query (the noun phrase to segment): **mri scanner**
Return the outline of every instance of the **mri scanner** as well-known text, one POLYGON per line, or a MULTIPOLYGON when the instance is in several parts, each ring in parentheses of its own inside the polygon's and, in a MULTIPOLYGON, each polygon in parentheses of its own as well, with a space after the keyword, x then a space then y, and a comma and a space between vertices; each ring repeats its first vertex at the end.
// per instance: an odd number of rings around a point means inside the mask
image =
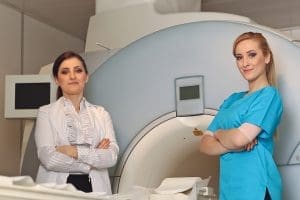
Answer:
POLYGON ((132 43, 119 51, 99 67, 91 76, 87 88, 86 96, 91 102, 103 105, 111 113, 121 152, 121 158, 116 169, 113 174, 113 186, 114 192, 125 192, 133 185, 138 185, 146 187, 156 187, 164 177, 183 176, 197 176, 206 177, 211 175, 213 181, 212 186, 217 190, 218 165, 217 158, 213 158, 202 155, 198 152, 198 138, 192 135, 193 128, 205 129, 217 111, 224 98, 235 91, 247 90, 247 85, 238 72, 231 52, 233 40, 240 34, 247 31, 262 32, 268 40, 273 51, 278 74, 278 86, 284 100, 284 112, 275 141, 275 158, 283 178, 284 198, 290 200, 299 198, 300 194, 298 189, 299 181, 297 177, 300 169, 299 124, 300 98, 299 94, 300 50, 291 40, 271 29, 254 24, 240 22, 218 21, 204 21, 184 24, 167 28, 148 35, 132 43), (176 102, 176 87, 175 80, 179 78, 187 79, 196 76, 203 76, 203 93, 202 100, 204 104, 203 112, 196 116, 177 116, 178 106, 176 102))
MULTIPOLYGON (((83 54, 89 67, 90 77, 86 90, 86 97, 90 102, 104 106, 112 116, 117 139, 120 147, 120 157, 116 168, 109 169, 114 193, 126 193, 135 185, 150 188, 157 187, 165 177, 198 176, 204 178, 211 176, 210 186, 217 192, 218 188, 218 157, 212 157, 200 154, 198 150, 199 138, 192 133, 195 128, 205 130, 213 118, 223 100, 231 93, 237 91, 247 90, 247 84, 237 70, 232 53, 232 44, 235 38, 242 33, 248 31, 260 32, 264 34, 273 50, 277 73, 278 87, 282 95, 284 104, 284 113, 275 140, 275 159, 279 167, 283 181, 284 200, 292 200, 300 198, 298 173, 300 169, 300 137, 298 133, 300 116, 299 76, 300 72, 300 48, 290 39, 273 29, 259 25, 247 20, 236 20, 232 18, 228 20, 198 20, 175 24, 170 24, 159 29, 155 28, 146 34, 142 33, 134 40, 129 37, 128 41, 121 41, 122 46, 112 45, 104 51, 90 51, 83 54), (195 96, 194 89, 192 94, 188 92, 187 98, 180 98, 180 88, 187 88, 196 85, 199 93, 195 96)), ((88 45, 94 43, 89 40, 88 45)))

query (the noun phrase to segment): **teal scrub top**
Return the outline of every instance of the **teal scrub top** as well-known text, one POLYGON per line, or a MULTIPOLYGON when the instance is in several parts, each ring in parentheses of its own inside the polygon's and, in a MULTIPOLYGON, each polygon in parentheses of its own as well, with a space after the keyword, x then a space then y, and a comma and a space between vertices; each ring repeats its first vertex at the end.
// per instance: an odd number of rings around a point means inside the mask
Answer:
POLYGON ((221 106, 217 114, 211 124, 209 125, 208 130, 214 132, 220 129, 228 129, 237 128, 244 123, 250 123, 260 127, 262 130, 257 137, 258 143, 251 151, 232 152, 226 153, 220 156, 220 163, 219 200, 263 200, 267 189, 269 192, 272 200, 280 200, 282 187, 280 174, 273 159, 273 135, 280 121, 283 109, 282 101, 279 93, 277 89, 271 86, 268 86, 251 93, 244 92, 234 93, 225 100, 221 106))

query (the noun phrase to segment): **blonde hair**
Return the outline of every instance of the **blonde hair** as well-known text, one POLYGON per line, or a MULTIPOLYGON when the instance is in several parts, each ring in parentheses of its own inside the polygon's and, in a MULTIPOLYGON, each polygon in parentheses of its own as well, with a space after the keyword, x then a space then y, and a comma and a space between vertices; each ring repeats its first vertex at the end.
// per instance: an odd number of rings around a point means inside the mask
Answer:
POLYGON ((263 52, 264 56, 266 56, 270 55, 270 59, 269 63, 266 64, 266 74, 268 82, 270 85, 275 86, 276 84, 276 76, 275 67, 274 63, 273 54, 266 39, 261 33, 251 32, 246 32, 238 36, 234 42, 233 47, 233 54, 235 57, 235 53, 237 45, 241 42, 248 39, 257 41, 259 44, 259 45, 263 52))

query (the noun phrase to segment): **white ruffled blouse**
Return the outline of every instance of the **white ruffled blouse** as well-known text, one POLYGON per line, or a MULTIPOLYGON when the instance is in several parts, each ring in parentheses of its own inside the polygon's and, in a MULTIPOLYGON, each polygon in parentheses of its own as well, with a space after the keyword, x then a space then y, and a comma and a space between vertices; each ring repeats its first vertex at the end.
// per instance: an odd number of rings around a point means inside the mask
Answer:
POLYGON ((117 161, 117 157, 119 150, 116 140, 111 118, 109 114, 103 107, 91 104, 83 98, 80 104, 80 111, 78 114, 69 99, 62 97, 52 104, 42 106, 39 110, 35 128, 35 138, 39 159, 41 163, 36 180, 37 183, 46 183, 53 182, 59 184, 65 184, 69 173, 87 173, 91 176, 93 191, 111 193, 111 188, 107 168, 114 166, 117 161), (55 150, 55 146, 68 145, 77 145, 78 155, 78 159, 74 159, 55 150), (97 146, 103 138, 109 138, 111 143, 109 149, 98 149, 97 146))

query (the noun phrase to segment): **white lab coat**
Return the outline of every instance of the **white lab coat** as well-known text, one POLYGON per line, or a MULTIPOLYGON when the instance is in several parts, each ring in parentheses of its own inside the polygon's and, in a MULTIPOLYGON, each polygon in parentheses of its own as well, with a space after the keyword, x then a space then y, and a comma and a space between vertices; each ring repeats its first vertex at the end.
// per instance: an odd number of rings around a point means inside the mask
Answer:
POLYGON ((43 106, 39 109, 35 130, 35 139, 37 147, 38 156, 41 163, 38 172, 36 182, 39 183, 48 183, 50 182, 58 184, 65 184, 69 173, 89 173, 92 183, 93 192, 106 192, 107 194, 111 194, 111 187, 107 168, 114 166, 117 161, 117 157, 119 150, 116 140, 111 118, 108 112, 103 107, 90 104, 84 98, 83 103, 86 108, 92 125, 91 131, 94 131, 94 137, 90 147, 78 147, 78 158, 77 160, 56 151, 55 147, 62 145, 69 145, 68 137, 66 133, 66 122, 64 110, 64 98, 62 97, 55 102, 51 104, 43 106), (109 138, 111 142, 109 149, 97 149, 95 148, 103 138, 109 138))

